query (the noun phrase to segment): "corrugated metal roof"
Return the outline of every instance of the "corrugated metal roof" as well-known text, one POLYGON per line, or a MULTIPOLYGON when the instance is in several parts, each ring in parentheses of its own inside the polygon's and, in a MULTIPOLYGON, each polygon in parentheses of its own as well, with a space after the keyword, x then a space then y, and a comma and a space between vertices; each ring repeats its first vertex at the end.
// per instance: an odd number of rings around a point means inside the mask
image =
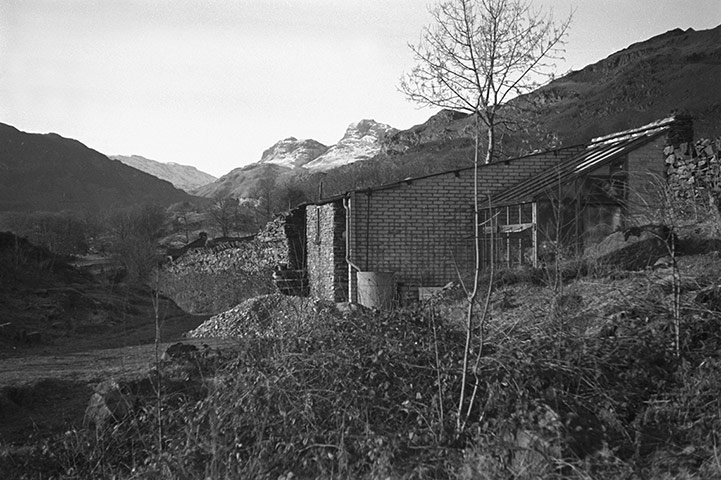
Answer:
POLYGON ((583 151, 565 160, 559 162, 558 168, 550 169, 536 176, 523 181, 499 195, 493 201, 494 206, 504 206, 531 202, 548 193, 560 183, 567 184, 579 177, 608 164, 629 152, 642 146, 668 130, 675 118, 668 118, 640 128, 598 138, 583 151))

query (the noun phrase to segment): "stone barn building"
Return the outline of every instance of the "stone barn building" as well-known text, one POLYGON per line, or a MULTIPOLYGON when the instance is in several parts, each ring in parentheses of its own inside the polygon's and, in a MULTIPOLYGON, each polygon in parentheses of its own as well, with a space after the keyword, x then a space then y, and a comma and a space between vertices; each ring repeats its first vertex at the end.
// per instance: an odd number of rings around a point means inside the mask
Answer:
POLYGON ((559 229, 552 219, 553 198, 558 198, 563 206, 560 229, 571 246, 578 251, 623 224, 625 217, 638 213, 630 200, 636 197, 640 203, 651 201, 653 177, 663 178, 665 170, 663 146, 692 140, 690 119, 670 118, 638 129, 596 139, 588 144, 556 149, 479 166, 476 175, 473 167, 413 178, 381 186, 353 191, 315 203, 301 206, 292 212, 297 237, 291 244, 305 246, 292 267, 306 270, 311 296, 338 302, 347 301, 376 305, 392 298, 403 303, 418 300, 424 293, 471 274, 475 259, 473 215, 474 184, 477 180, 481 212, 482 262, 488 264, 491 260, 504 265, 537 264, 543 242, 559 240, 551 233, 559 229), (491 237, 495 248, 491 257, 491 237), (368 299, 369 284, 372 298, 368 299))

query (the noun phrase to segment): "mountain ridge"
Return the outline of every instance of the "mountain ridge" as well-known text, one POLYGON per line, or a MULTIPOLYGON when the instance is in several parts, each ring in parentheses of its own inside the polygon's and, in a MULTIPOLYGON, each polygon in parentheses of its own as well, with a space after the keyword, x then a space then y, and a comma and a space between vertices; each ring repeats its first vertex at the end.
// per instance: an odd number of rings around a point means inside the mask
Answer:
POLYGON ((111 155, 109 158, 123 163, 132 167, 150 174, 160 179, 168 181, 179 189, 189 192, 194 189, 217 180, 216 177, 200 170, 193 166, 180 164, 173 162, 161 162, 138 155, 132 155, 128 156, 120 155, 111 155))
POLYGON ((111 159, 77 140, 63 137, 54 133, 43 134, 23 132, 13 126, 0 123, 0 183, 0 211, 58 211, 65 210, 88 211, 102 211, 112 208, 147 203, 165 205, 192 199, 190 195, 175 188, 171 183, 111 159))
MULTIPOLYGON (((716 86, 721 75, 721 26, 708 30, 674 29, 632 44, 599 61, 557 78, 531 93, 518 97, 507 104, 506 112, 518 131, 500 128, 498 134, 498 160, 558 146, 584 143, 595 137, 643 125, 676 113, 687 113, 693 115, 696 138, 721 134, 721 93, 716 86)), ((473 119, 465 113, 449 110, 440 110, 429 117, 427 121, 404 130, 390 129, 378 141, 379 150, 375 154, 362 157, 362 161, 345 162, 342 150, 333 146, 300 169, 280 172, 275 179, 278 183, 304 189, 307 197, 313 198, 321 180, 327 193, 333 184, 335 193, 380 181, 386 182, 470 164, 469 150, 473 143, 473 119), (329 159, 334 154, 332 161, 322 162, 324 156, 329 159), (315 170, 314 165, 324 165, 323 169, 315 170), (379 169, 385 171, 384 177, 378 174, 379 169)), ((227 178, 224 190, 234 191, 227 178)), ((245 193, 252 191, 245 179, 245 193)))
MULTIPOLYGON (((526 140, 511 132, 502 131, 501 148, 508 157, 534 150, 552 147, 547 141, 553 136, 554 142, 567 145, 583 143, 594 137, 643 125, 675 113, 690 113, 694 118, 696 138, 717 135, 721 132, 721 94, 717 86, 721 73, 721 25, 709 30, 674 29, 635 43, 597 62, 557 78, 536 90, 512 100, 507 104, 506 113, 511 112, 510 121, 524 124, 526 140), (542 127, 529 130, 528 124, 542 127), (516 142, 516 146, 509 149, 509 144, 516 142), (529 116, 528 110, 536 112, 529 116)), ((383 145, 383 153, 391 155, 402 154, 423 148, 424 143, 437 148, 441 145, 467 144, 472 137, 471 117, 460 112, 442 110, 427 121, 397 133, 383 145)))
POLYGON ((339 141, 330 147, 312 139, 299 140, 295 137, 286 137, 264 151, 260 160, 232 170, 212 183, 192 190, 193 194, 205 197, 214 197, 230 195, 239 198, 255 198, 266 196, 271 185, 293 183, 299 179, 323 173, 341 166, 370 159, 382 151, 382 142, 398 129, 371 119, 364 119, 350 124, 339 141))
POLYGON ((280 140, 263 152, 260 160, 255 163, 262 164, 266 164, 271 163, 292 168, 304 166, 326 152, 329 147, 313 139, 304 139, 300 140, 293 136, 280 140))
POLYGON ((327 151, 303 166, 310 170, 323 171, 347 164, 369 159, 379 153, 384 139, 398 130, 390 126, 371 119, 363 119, 348 126, 344 135, 335 145, 329 147, 327 151))
MULTIPOLYGON (((717 84, 721 75, 721 30, 721 26, 708 30, 674 29, 628 46, 595 63, 557 78, 531 93, 518 97, 507 104, 508 118, 517 125, 517 131, 499 129, 499 159, 557 146, 584 143, 592 138, 646 124, 676 112, 693 115, 696 138, 717 136, 721 131, 721 92, 717 84)), ((259 161, 233 170, 212 183, 193 188, 192 192, 205 197, 230 196, 256 199, 273 195, 281 196, 291 189, 303 194, 293 196, 308 201, 330 194, 469 165, 473 133, 472 119, 467 114, 441 109, 423 123, 404 130, 367 119, 350 124, 344 135, 335 145, 327 146, 315 140, 286 137, 264 151, 259 161)), ((53 134, 29 134, 0 123, 0 210, 84 208, 150 201, 163 203, 189 200, 168 182, 159 180, 89 148, 78 141, 53 134), (109 168, 106 161, 118 165, 109 168)))

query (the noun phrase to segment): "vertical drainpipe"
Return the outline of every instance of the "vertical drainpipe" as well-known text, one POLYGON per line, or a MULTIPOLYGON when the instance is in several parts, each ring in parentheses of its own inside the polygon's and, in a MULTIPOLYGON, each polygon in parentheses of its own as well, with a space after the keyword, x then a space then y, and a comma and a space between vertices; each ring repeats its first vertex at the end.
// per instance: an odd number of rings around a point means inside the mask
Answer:
POLYGON ((370 220, 371 198, 371 191, 369 188, 366 194, 366 216, 365 231, 366 235, 365 244, 365 260, 364 258, 365 266, 365 271, 369 271, 369 263, 370 251, 369 247, 370 243, 370 220))
POLYGON ((345 210, 345 228, 346 236, 345 234, 346 254, 345 259, 348 266, 348 302, 353 302, 353 269, 360 270, 352 261, 351 242, 352 220, 352 200, 354 195, 352 192, 349 196, 343 199, 343 203, 345 210))

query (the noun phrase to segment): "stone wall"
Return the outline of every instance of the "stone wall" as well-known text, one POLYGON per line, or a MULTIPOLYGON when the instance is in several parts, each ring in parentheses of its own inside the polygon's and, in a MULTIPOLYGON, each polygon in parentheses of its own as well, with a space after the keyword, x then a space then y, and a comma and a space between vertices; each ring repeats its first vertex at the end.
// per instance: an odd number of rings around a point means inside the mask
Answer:
POLYGON ((211 248, 203 248, 190 251, 173 262, 165 264, 160 271, 160 291, 172 299, 185 311, 196 314, 208 314, 222 312, 249 298, 278 291, 272 280, 272 273, 277 266, 291 264, 291 259, 289 242, 285 232, 285 217, 277 217, 267 225, 254 239, 244 242, 241 246, 218 251, 211 248))
POLYGON ((345 256, 345 210, 341 200, 327 204, 310 206, 306 208, 307 267, 311 296, 318 298, 338 302, 347 300, 347 266, 345 256))

